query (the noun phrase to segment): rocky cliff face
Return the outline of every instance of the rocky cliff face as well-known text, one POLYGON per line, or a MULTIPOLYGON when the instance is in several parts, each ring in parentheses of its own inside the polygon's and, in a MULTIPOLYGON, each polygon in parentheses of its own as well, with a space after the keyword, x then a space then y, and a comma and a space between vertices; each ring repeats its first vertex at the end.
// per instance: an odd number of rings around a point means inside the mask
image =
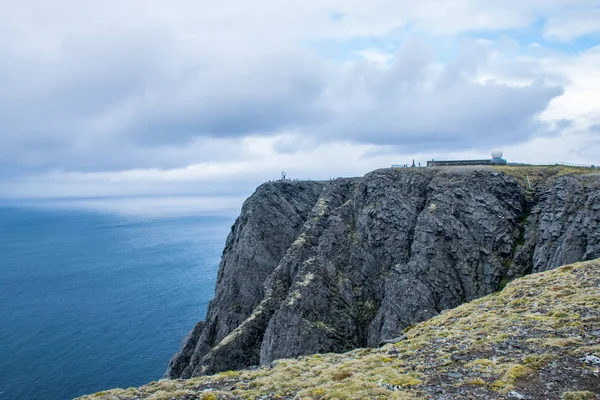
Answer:
POLYGON ((596 174, 561 174, 556 168, 532 172, 533 189, 529 189, 522 179, 508 168, 420 168, 376 170, 362 178, 337 180, 329 182, 275 182, 262 185, 246 202, 227 240, 220 268, 215 297, 209 308, 206 320, 197 324, 170 363, 166 377, 187 377, 240 368, 304 354, 346 351, 357 347, 376 346, 383 340, 398 336, 407 326, 429 318, 449 308, 496 291, 509 280, 528 273, 548 270, 566 263, 600 257, 600 176, 596 174))

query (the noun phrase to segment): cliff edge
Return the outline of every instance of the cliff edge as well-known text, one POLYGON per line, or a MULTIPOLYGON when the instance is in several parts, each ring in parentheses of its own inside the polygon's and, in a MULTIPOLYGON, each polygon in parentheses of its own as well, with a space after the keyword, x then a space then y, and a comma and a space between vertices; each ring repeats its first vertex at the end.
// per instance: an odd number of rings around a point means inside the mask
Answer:
POLYGON ((227 240, 220 267, 214 300, 210 304, 205 321, 199 322, 185 339, 181 349, 170 362, 166 378, 186 378, 270 363, 274 360, 318 353, 343 352, 362 347, 377 347, 381 342, 401 336, 404 329, 454 307, 497 291, 515 277, 554 269, 561 265, 600 257, 600 175, 585 169, 505 167, 457 168, 384 169, 375 171, 361 178, 341 179, 326 182, 284 181, 262 184, 246 202, 227 240))

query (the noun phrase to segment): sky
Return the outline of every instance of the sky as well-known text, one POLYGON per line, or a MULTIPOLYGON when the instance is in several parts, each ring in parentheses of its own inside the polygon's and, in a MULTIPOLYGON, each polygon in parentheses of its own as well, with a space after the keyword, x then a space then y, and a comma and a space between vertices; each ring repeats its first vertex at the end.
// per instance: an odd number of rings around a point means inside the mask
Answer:
POLYGON ((501 147, 508 162, 600 164, 600 0, 372 0, 368 2, 353 0, 220 0, 109 0, 97 1, 61 0, 0 0, 0 198, 15 199, 162 196, 246 197, 261 182, 277 179, 284 170, 291 179, 328 179, 341 176, 359 176, 379 167, 438 159, 488 158, 492 149, 501 147))

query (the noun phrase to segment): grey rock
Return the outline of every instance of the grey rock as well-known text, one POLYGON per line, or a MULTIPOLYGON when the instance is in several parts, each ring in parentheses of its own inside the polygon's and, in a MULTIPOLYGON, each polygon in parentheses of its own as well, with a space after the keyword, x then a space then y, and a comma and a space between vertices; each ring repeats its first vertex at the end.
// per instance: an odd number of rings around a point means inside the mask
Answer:
POLYGON ((388 339, 382 339, 379 344, 379 346, 382 346, 388 344, 394 344, 407 339, 407 336, 403 334, 399 336, 394 338, 388 339))
MULTIPOLYGON (((296 240, 309 213, 313 208, 321 192, 326 184, 322 182, 280 182, 263 183, 243 205, 241 214, 235 222, 227 239, 219 269, 215 295, 208 308, 206 321, 198 324, 184 340, 181 349, 172 359, 165 377, 190 377, 196 366, 202 364, 204 356, 217 344, 238 327, 247 319, 264 297, 264 282, 277 266, 294 240, 296 240)), ((244 354, 237 364, 241 366, 259 364, 258 355, 244 354)))
POLYGON ((451 358, 451 360, 456 362, 461 361, 465 361, 469 359, 469 357, 465 355, 456 354, 452 354, 450 358, 451 358))
POLYGON ((512 391, 508 393, 508 397, 511 398, 516 399, 520 399, 524 400, 529 399, 529 397, 516 391, 512 391))
POLYGON ((392 348, 386 353, 389 355, 396 355, 400 354, 400 351, 396 348, 392 348))
POLYGON ((581 357, 581 361, 588 364, 596 365, 600 365, 600 357, 598 357, 594 355, 588 355, 582 358, 581 357))
POLYGON ((566 264, 600 258, 600 181, 598 173, 588 175, 567 175, 547 180, 538 191, 530 214, 526 215, 522 243, 518 244, 508 275, 511 279, 525 274, 541 272, 566 264))
POLYGON ((273 182, 261 185, 247 201, 227 240, 219 271, 216 290, 205 320, 196 325, 170 363, 166 376, 171 378, 188 377, 261 364, 266 366, 275 360, 314 353, 341 352, 360 347, 376 347, 386 338, 399 338, 406 327, 434 316, 445 310, 496 291, 507 281, 524 274, 547 270, 567 263, 600 257, 600 175, 569 175, 543 180, 532 193, 512 177, 486 168, 377 169, 364 177, 323 182, 273 182))

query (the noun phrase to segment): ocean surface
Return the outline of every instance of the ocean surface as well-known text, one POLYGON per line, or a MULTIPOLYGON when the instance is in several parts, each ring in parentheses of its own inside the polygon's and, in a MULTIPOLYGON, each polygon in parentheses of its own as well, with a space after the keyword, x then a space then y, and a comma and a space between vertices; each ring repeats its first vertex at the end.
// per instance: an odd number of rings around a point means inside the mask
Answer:
POLYGON ((102 207, 102 201, 83 204, 66 202, 46 204, 42 202, 0 204, 0 400, 32 399, 61 400, 111 388, 136 386, 161 378, 172 355, 178 350, 183 338, 197 321, 204 318, 209 300, 213 297, 218 265, 226 237, 236 216, 230 210, 220 217, 213 209, 207 216, 198 210, 187 211, 180 203, 153 210, 135 199, 126 201, 124 211, 117 206, 102 207))

